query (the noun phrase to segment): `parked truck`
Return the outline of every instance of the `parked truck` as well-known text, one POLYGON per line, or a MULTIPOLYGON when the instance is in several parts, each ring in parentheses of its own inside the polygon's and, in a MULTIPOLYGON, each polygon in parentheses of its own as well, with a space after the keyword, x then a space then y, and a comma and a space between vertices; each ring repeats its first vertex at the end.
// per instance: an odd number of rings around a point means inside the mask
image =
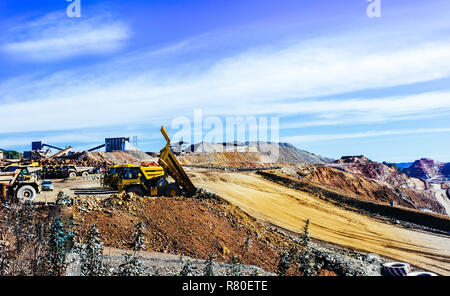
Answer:
POLYGON ((2 169, 1 172, 6 173, 13 173, 17 170, 19 170, 21 175, 25 177, 26 178, 40 179, 42 168, 42 167, 31 165, 25 165, 14 164, 7 166, 2 169))
POLYGON ((94 169, 93 167, 79 167, 72 165, 46 165, 42 166, 42 178, 50 179, 57 178, 74 178, 78 176, 82 176, 85 177, 92 173, 94 169))
POLYGON ((35 178, 30 175, 25 174, 21 169, 18 169, 13 172, 0 172, 0 199, 12 198, 16 198, 20 202, 32 202, 36 197, 36 195, 40 193, 41 189, 40 182, 35 178))

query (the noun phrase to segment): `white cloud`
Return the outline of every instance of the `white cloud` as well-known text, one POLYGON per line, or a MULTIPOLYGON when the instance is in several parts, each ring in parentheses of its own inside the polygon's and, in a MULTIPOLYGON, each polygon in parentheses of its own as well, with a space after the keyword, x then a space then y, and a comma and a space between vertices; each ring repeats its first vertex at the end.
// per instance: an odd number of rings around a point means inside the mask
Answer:
POLYGON ((7 41, 2 46, 3 51, 8 54, 27 60, 40 61, 56 60, 89 54, 99 54, 107 52, 113 52, 121 48, 129 37, 130 31, 128 27, 125 23, 113 20, 111 16, 107 14, 100 14, 91 18, 68 18, 63 12, 49 14, 39 19, 27 22, 19 26, 13 28, 8 32, 7 41))
POLYGON ((358 36, 352 38, 335 36, 331 38, 318 38, 314 40, 290 42, 283 45, 244 50, 239 54, 218 58, 213 61, 201 58, 203 51, 196 54, 196 59, 180 62, 180 55, 191 47, 198 48, 198 39, 194 39, 194 44, 188 41, 150 52, 139 52, 119 57, 109 63, 55 73, 43 78, 25 78, 21 81, 0 84, 2 123, 0 133, 74 129, 109 126, 119 124, 169 124, 175 116, 191 116, 194 108, 202 108, 205 115, 252 115, 276 113, 283 117, 310 113, 322 122, 356 122, 363 118, 374 121, 399 117, 430 115, 435 112, 450 109, 450 93, 442 91, 415 95, 367 99, 357 98, 334 100, 319 100, 312 97, 345 93, 373 88, 381 88, 450 77, 450 42, 444 39, 430 44, 408 44, 401 48, 384 44, 360 44, 358 36), (174 63, 158 64, 159 58, 164 55, 168 61, 173 54, 177 55, 174 63))

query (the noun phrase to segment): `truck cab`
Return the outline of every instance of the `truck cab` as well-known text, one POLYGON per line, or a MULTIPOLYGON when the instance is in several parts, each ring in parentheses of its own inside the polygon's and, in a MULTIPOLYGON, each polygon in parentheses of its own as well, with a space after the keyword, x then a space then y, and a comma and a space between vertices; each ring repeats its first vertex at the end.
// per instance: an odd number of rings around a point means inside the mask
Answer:
POLYGON ((0 173, 0 197, 3 198, 11 197, 15 198, 20 202, 31 202, 35 199, 37 194, 41 192, 41 185, 39 181, 30 174, 26 174, 27 171, 22 168, 18 168, 12 172, 10 171, 6 172, 4 171, 0 173))
MULTIPOLYGON (((124 165, 116 169, 117 179, 117 188, 119 192, 125 191, 128 192, 132 192, 141 196, 147 195, 150 196, 159 196, 168 194, 168 188, 171 187, 169 181, 166 180, 166 175, 164 169, 157 165, 148 166, 130 165, 124 165)), ((175 190, 172 194, 174 196, 179 194, 179 190, 175 190)))

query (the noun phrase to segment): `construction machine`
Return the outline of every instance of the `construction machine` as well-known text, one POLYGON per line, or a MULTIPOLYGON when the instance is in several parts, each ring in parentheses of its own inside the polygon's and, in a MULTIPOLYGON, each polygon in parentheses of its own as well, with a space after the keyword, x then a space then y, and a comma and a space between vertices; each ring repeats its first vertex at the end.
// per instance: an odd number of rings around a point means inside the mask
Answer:
POLYGON ((26 179, 40 179, 41 175, 41 172, 42 168, 34 165, 35 164, 29 165, 12 164, 5 167, 1 170, 1 172, 6 173, 12 173, 16 171, 17 170, 19 170, 21 176, 26 179))
POLYGON ((117 182, 118 174, 118 170, 120 170, 121 165, 111 165, 113 166, 108 166, 106 171, 104 173, 100 179, 101 185, 104 187, 108 187, 112 188, 117 189, 117 182))
POLYGON ((56 178, 74 178, 78 176, 86 177, 87 176, 95 169, 92 167, 79 167, 72 165, 44 165, 42 168, 42 172, 43 178, 51 179, 56 178))
POLYGON ((36 194, 40 193, 41 189, 40 182, 36 179, 30 175, 25 174, 22 169, 17 169, 13 172, 0 172, 0 199, 12 198, 16 198, 20 202, 32 202, 36 198, 36 194))
POLYGON ((102 181, 103 185, 111 188, 116 189, 120 192, 132 192, 141 196, 167 196, 172 197, 182 195, 192 196, 198 191, 184 170, 175 157, 170 148, 170 139, 163 125, 160 130, 167 142, 165 146, 160 152, 158 163, 144 163, 140 165, 135 165, 131 164, 110 166, 104 175, 102 181), (173 179, 169 181, 169 176, 173 179))

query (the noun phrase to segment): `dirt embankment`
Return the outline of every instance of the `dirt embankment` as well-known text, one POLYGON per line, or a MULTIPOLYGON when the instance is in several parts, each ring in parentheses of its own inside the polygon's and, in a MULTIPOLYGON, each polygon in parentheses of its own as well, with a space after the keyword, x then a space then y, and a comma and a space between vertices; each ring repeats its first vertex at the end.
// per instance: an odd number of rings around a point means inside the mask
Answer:
MULTIPOLYGON (((438 202, 432 192, 428 191, 398 187, 382 181, 367 178, 360 174, 354 174, 345 172, 341 170, 323 166, 314 167, 310 166, 305 169, 297 171, 301 181, 309 183, 315 186, 327 188, 339 193, 350 196, 356 199, 367 201, 382 202, 380 203, 388 204, 392 201, 401 206, 413 209, 427 209, 433 212, 441 214, 445 214, 445 210, 442 205, 438 202)), ((291 174, 285 174, 281 171, 272 171, 276 174, 290 179, 296 182, 298 177, 291 174)), ((414 183, 415 188, 421 187, 418 184, 414 183)))
POLYGON ((285 249, 289 249, 294 245, 302 249, 289 238, 276 232, 268 230, 261 224, 238 208, 226 202, 213 199, 203 200, 195 199, 158 197, 154 198, 144 198, 134 197, 127 201, 112 198, 105 201, 93 201, 92 197, 86 199, 84 206, 76 206, 72 207, 74 217, 76 222, 81 225, 81 232, 85 234, 90 223, 96 224, 103 239, 107 246, 125 249, 130 248, 131 237, 134 230, 133 226, 139 221, 143 221, 146 231, 147 251, 177 254, 181 254, 198 259, 207 259, 211 253, 217 254, 216 261, 230 262, 233 255, 237 256, 242 264, 257 265, 267 271, 276 272, 280 252, 285 249))

